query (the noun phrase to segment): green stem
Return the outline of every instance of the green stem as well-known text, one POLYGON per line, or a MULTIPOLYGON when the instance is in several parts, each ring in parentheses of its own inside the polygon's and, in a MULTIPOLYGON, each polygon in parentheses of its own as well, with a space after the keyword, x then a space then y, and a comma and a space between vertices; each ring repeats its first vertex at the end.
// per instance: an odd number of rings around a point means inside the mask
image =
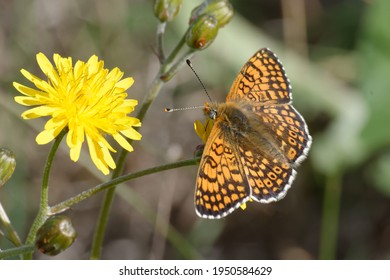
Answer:
POLYGON ((339 216, 341 193, 342 184, 341 183, 341 178, 340 174, 335 174, 332 176, 328 176, 325 189, 323 212, 320 246, 319 258, 323 260, 330 260, 335 259, 336 255, 337 242, 338 230, 339 216))
POLYGON ((90 257, 91 260, 95 260, 100 259, 102 248, 102 246, 105 234, 105 230, 107 226, 110 212, 113 200, 115 195, 115 191, 116 187, 114 186, 110 189, 108 189, 106 193, 104 198, 102 207, 100 210, 98 222, 93 239, 90 257))
POLYGON ((166 73, 168 68, 170 68, 175 59, 181 50, 184 45, 186 41, 186 37, 188 32, 189 32, 189 29, 187 29, 186 33, 183 35, 181 39, 173 50, 165 61, 161 68, 160 74, 161 73, 166 73))
POLYGON ((163 46, 163 37, 165 32, 166 26, 166 22, 159 22, 157 28, 156 37, 157 53, 160 63, 163 64, 165 60, 165 56, 163 46))
MULTIPOLYGON (((53 160, 57 150, 63 138, 68 131, 68 129, 63 129, 60 133, 56 138, 53 144, 49 153, 45 164, 43 178, 42 182, 41 191, 40 205, 38 213, 31 227, 28 235, 26 241, 26 245, 34 244, 36 234, 39 228, 44 222, 47 218, 49 212, 48 197, 49 187, 48 182, 53 160)), ((30 252, 26 254, 25 253, 24 258, 27 259, 32 259, 32 253, 30 252)))
POLYGON ((144 118, 153 101, 154 101, 161 89, 165 83, 165 82, 160 79, 160 71, 153 81, 152 84, 151 88, 148 95, 146 95, 142 103, 142 105, 136 117, 142 121, 144 118))
POLYGON ((0 251, 0 259, 3 259, 10 258, 24 254, 32 254, 35 248, 34 245, 26 245, 18 247, 17 247, 0 251))
POLYGON ((177 60, 177 62, 170 67, 165 73, 160 76, 162 81, 167 82, 174 77, 173 76, 177 73, 177 72, 180 67, 186 62, 186 60, 191 58, 191 56, 197 51, 194 49, 188 49, 186 53, 182 55, 182 57, 181 58, 177 60))
MULTIPOLYGON (((105 233, 105 230, 107 226, 109 215, 114 197, 115 196, 116 184, 114 184, 109 186, 106 193, 104 197, 103 204, 100 210, 99 215, 98 221, 94 235, 91 250, 90 259, 99 259, 101 255, 102 246, 105 233)), ((126 156, 128 152, 124 149, 121 149, 117 162, 117 166, 112 175, 112 179, 118 178, 122 172, 124 167, 125 161, 126 156)), ((97 191, 101 191, 98 188, 97 191)))
POLYGON ((51 207, 50 212, 51 215, 62 212, 66 210, 70 207, 92 196, 101 191, 113 188, 117 185, 123 183, 127 181, 155 173, 178 168, 182 167, 196 165, 200 159, 194 158, 193 159, 189 159, 167 164, 154 167, 136 172, 124 175, 98 185, 79 194, 71 198, 51 207))

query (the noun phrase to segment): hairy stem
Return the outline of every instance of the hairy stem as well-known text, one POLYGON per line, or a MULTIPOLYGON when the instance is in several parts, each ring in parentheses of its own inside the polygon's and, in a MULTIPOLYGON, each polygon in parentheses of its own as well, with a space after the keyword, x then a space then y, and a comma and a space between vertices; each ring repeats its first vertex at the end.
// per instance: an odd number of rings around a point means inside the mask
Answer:
POLYGON ((107 182, 102 183, 96 186, 62 202, 55 205, 50 208, 50 214, 60 213, 66 210, 70 207, 94 195, 99 192, 112 188, 119 184, 144 176, 172 169, 188 166, 196 165, 198 162, 198 158, 194 158, 158 166, 146 169, 136 172, 120 176, 107 182))
MULTIPOLYGON (((49 213, 48 194, 49 190, 49 178, 52 165, 56 152, 63 138, 68 131, 67 129, 63 129, 60 133, 56 138, 53 144, 49 153, 45 164, 43 178, 42 182, 41 191, 40 205, 38 213, 31 227, 28 235, 26 241, 26 245, 34 244, 36 234, 39 228, 44 222, 47 218, 49 213)), ((32 253, 30 252, 26 254, 25 253, 24 258, 27 259, 32 259, 32 253)))
POLYGON ((25 255, 30 254, 34 251, 35 247, 36 246, 29 244, 31 245, 25 245, 18 247, 13 248, 0 251, 0 259, 12 258, 23 254, 25 255))

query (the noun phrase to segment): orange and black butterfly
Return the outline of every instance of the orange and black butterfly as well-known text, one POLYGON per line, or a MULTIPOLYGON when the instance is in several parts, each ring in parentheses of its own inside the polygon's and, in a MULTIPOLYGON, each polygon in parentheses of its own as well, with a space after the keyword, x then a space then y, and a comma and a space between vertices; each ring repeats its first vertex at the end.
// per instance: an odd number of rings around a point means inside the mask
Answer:
POLYGON ((261 49, 253 55, 243 67, 234 82, 227 96, 225 103, 216 103, 206 104, 205 111, 214 122, 203 152, 196 181, 195 202, 196 213, 202 218, 221 218, 231 213, 250 199, 263 203, 267 203, 277 201, 283 198, 290 187, 296 175, 296 168, 307 156, 312 140, 305 122, 303 118, 292 105, 291 86, 281 63, 274 53, 268 49, 261 49))

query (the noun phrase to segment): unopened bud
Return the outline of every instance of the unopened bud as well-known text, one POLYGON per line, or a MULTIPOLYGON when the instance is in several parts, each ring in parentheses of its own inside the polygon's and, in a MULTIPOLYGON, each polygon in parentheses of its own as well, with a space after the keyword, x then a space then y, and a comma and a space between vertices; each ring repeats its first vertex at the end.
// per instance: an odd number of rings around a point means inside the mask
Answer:
POLYGON ((59 215, 48 218, 42 226, 38 230, 35 244, 38 249, 44 254, 54 256, 62 252, 71 246, 77 237, 77 233, 73 226, 71 221, 69 217, 63 215, 59 215))
POLYGON ((213 17, 208 15, 203 15, 197 18, 192 24, 187 34, 186 41, 187 45, 191 48, 201 50, 206 48, 213 42, 216 37, 218 33, 218 24, 217 20, 213 17))
POLYGON ((6 148, 0 148, 0 187, 2 186, 9 180, 13 173, 15 169, 16 165, 16 161, 14 153, 10 150, 6 148))
POLYGON ((205 14, 212 16, 218 21, 218 27, 221 28, 227 24, 232 18, 234 13, 233 11, 233 7, 228 0, 210 0, 204 2, 193 10, 191 14, 190 20, 190 24, 196 20, 196 19, 205 14))
POLYGON ((154 3, 154 13, 157 18, 162 22, 165 22, 173 20, 176 17, 180 10, 182 6, 183 0, 155 0, 154 3))

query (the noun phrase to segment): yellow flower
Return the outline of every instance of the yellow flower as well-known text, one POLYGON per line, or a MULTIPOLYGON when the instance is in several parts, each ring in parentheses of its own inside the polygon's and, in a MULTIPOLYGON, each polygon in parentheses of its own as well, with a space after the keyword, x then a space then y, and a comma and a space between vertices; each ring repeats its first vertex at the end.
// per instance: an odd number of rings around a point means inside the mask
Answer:
POLYGON ((40 79, 22 68, 21 73, 38 88, 32 88, 13 82, 14 87, 25 96, 16 96, 15 101, 22 105, 35 107, 26 111, 21 115, 25 119, 30 119, 49 116, 51 117, 46 123, 43 131, 37 135, 36 140, 38 144, 46 144, 53 140, 63 129, 68 128, 66 142, 70 149, 70 158, 76 162, 79 158, 82 145, 86 137, 91 158, 96 167, 107 176, 110 168, 115 170, 116 166, 110 152, 116 152, 106 139, 104 135, 111 135, 126 151, 134 151, 126 138, 137 140, 141 140, 141 134, 132 127, 141 127, 141 122, 136 118, 128 116, 134 109, 138 102, 133 99, 126 99, 127 95, 126 91, 135 81, 130 77, 121 80, 123 73, 117 67, 111 70, 105 69, 103 61, 99 61, 96 55, 91 56, 87 62, 79 61, 73 66, 71 57, 64 58, 57 54, 53 54, 54 66, 43 53, 37 53, 37 61, 43 73, 48 77, 44 80, 40 79))

